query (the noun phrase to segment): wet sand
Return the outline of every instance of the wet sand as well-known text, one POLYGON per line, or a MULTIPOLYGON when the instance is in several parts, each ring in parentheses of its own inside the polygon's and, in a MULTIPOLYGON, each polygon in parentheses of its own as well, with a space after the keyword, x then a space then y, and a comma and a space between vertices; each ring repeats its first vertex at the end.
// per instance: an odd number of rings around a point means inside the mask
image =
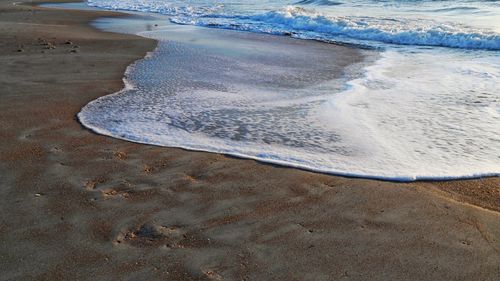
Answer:
POLYGON ((323 175, 219 155, 135 144, 93 134, 79 124, 75 116, 81 107, 97 97, 116 92, 123 87, 122 78, 126 67, 156 47, 154 41, 135 36, 100 32, 87 25, 90 20, 104 16, 121 16, 114 12, 68 11, 12 5, 12 1, 0 0, 0 246, 0 280, 380 280, 497 280, 500 273, 500 178, 444 182, 394 183, 323 175))

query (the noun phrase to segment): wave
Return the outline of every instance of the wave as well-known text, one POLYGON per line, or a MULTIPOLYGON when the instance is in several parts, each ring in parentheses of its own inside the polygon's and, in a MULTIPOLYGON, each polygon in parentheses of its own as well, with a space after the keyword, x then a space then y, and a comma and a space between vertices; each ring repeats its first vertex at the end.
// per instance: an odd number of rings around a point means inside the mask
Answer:
POLYGON ((201 5, 176 5, 172 3, 164 3, 166 2, 161 0, 151 1, 109 1, 87 0, 87 5, 94 7, 111 10, 134 11, 149 13, 156 13, 171 16, 177 16, 200 17, 221 12, 223 7, 223 4, 201 5))
POLYGON ((343 4, 342 2, 338 2, 327 0, 303 0, 296 2, 295 5, 310 5, 327 6, 334 6, 343 4))
MULTIPOLYGON (((289 40, 259 40, 255 48, 259 51, 259 57, 233 54, 245 54, 248 45, 237 42, 247 35, 230 34, 215 44, 229 51, 221 52, 199 46, 172 41, 172 33, 158 30, 143 34, 160 41, 154 53, 130 66, 125 77, 126 88, 120 92, 100 98, 86 105, 78 115, 80 122, 86 127, 98 133, 134 142, 226 154, 286 166, 339 175, 399 181, 439 180, 500 175, 500 168, 497 155, 500 143, 497 133, 500 109, 495 105, 500 95, 495 91, 499 76, 499 58, 491 52, 479 52, 484 56, 478 59, 476 54, 463 58, 461 52, 445 52, 441 49, 413 51, 406 53, 387 51, 372 65, 367 65, 363 76, 355 75, 344 88, 344 79, 304 85, 303 77, 316 77, 328 68, 329 63, 320 63, 339 58, 326 55, 318 45, 280 45, 289 40), (265 86, 266 81, 274 81, 272 90, 265 86), (288 87, 298 81, 297 87, 288 87), (282 84, 275 81, 287 81, 282 84)), ((353 72, 362 71, 354 67, 353 72)))
MULTIPOLYGON (((371 44, 375 43, 426 46, 433 46, 468 49, 500 50, 500 34, 492 30, 481 28, 477 28, 454 22, 424 18, 407 17, 390 14, 376 17, 347 15, 341 16, 334 14, 329 7, 318 7, 321 13, 313 9, 307 9, 303 7, 318 6, 330 6, 343 4, 352 5, 349 1, 338 2, 330 0, 299 0, 295 5, 281 8, 283 6, 271 6, 256 10, 254 6, 245 3, 237 7, 225 1, 211 3, 192 1, 170 1, 166 2, 161 0, 135 1, 97 0, 88 0, 88 5, 115 10, 129 10, 158 13, 173 17, 170 20, 175 23, 227 29, 231 29, 262 33, 289 35, 300 38, 361 44, 371 44)), ((426 14, 454 12, 472 14, 483 11, 471 4, 462 6, 442 7, 436 10, 427 10, 426 14)), ((370 12, 369 6, 366 12, 370 12)))
POLYGON ((454 12, 471 11, 475 11, 479 10, 479 9, 475 7, 459 6, 457 7, 451 7, 436 9, 430 10, 427 12, 454 12))
MULTIPOLYGON (((312 44, 297 50, 303 44, 279 45, 288 38, 259 40, 257 45, 239 44, 238 39, 259 35, 234 32, 217 40, 205 40, 216 44, 216 48, 192 45, 182 33, 183 42, 172 41, 172 30, 157 29, 140 34, 159 41, 158 47, 152 54, 129 67, 125 79, 126 88, 118 93, 100 98, 86 105, 77 116, 83 125, 98 133, 135 142, 227 154, 282 165, 333 174, 401 181, 471 178, 485 176, 500 176, 498 153, 500 142, 498 131, 500 112, 498 90, 500 58, 497 52, 477 51, 473 52, 441 48, 388 47, 377 62, 366 67, 363 76, 354 75, 322 83, 300 84, 320 76, 315 67, 326 70, 345 56, 327 57, 313 46, 328 46, 322 44, 312 44), (250 45, 259 55, 242 55, 249 51, 250 45)), ((493 50, 499 50, 499 34, 469 27, 428 20, 323 15, 307 9, 295 7, 251 14, 239 12, 232 14, 216 7, 168 7, 165 3, 155 8, 154 12, 172 15, 173 22, 265 33, 284 34, 303 38, 333 40, 358 40, 408 45, 420 45, 493 50)), ((119 7, 152 12, 152 8, 142 6, 132 7, 130 3, 119 7)), ((221 33, 214 30, 187 29, 199 33, 190 38, 197 38, 208 32, 221 33)))
POLYGON ((249 16, 241 16, 213 15, 202 17, 175 17, 171 19, 173 23, 186 24, 192 24, 202 26, 275 34, 293 35, 300 38, 319 39, 338 41, 345 39, 365 40, 392 44, 405 45, 432 46, 469 49, 500 50, 500 35, 496 33, 474 29, 470 27, 439 23, 427 20, 411 20, 407 19, 360 17, 329 17, 298 7, 289 7, 281 11, 275 11, 249 16))

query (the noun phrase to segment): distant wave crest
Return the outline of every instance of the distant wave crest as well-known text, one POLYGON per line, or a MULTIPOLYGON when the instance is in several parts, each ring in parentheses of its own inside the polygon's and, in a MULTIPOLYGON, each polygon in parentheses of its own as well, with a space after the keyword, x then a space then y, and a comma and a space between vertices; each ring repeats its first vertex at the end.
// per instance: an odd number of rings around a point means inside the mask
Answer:
MULTIPOLYGON (((273 10, 265 12, 243 12, 229 9, 223 0, 219 4, 187 5, 192 2, 167 2, 160 0, 139 1, 87 0, 88 5, 117 10, 129 10, 158 13, 171 16, 171 21, 175 23, 264 33, 288 35, 305 39, 316 39, 341 42, 362 40, 367 42, 353 42, 355 43, 368 44, 375 42, 404 45, 435 46, 469 49, 500 50, 500 34, 487 29, 477 28, 456 23, 404 17, 335 16, 319 13, 314 9, 306 8, 311 6, 338 5, 343 3, 330 0, 298 0, 294 6, 289 6, 279 10, 273 10)), ((447 7, 446 10, 475 9, 475 7, 447 7)))
POLYGON ((288 34, 303 38, 317 38, 329 40, 341 40, 345 38, 360 40, 367 40, 385 43, 404 45, 437 46, 445 47, 471 49, 500 50, 500 35, 493 32, 487 32, 467 27, 433 22, 428 20, 386 19, 367 17, 328 17, 300 7, 289 7, 281 11, 275 11, 249 16, 237 16, 213 15, 202 17, 176 17, 172 19, 173 22, 183 24, 193 24, 203 26, 277 34, 288 34))
POLYGON ((295 3, 297 5, 312 5, 327 6, 331 6, 340 5, 344 3, 328 0, 302 0, 295 3))

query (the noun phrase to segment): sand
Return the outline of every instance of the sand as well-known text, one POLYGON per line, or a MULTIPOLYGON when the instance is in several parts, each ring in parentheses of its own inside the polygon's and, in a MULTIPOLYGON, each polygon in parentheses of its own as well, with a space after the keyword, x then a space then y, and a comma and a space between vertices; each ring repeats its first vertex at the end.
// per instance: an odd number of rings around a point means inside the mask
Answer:
POLYGON ((79 109, 94 98, 121 90, 125 67, 155 47, 154 41, 134 36, 99 32, 87 24, 96 17, 121 15, 109 12, 66 11, 18 5, 8 0, 0 1, 0 280, 498 280, 500 273, 500 178, 442 182, 395 183, 330 176, 213 154, 135 144, 93 134, 80 125, 75 117, 79 109))

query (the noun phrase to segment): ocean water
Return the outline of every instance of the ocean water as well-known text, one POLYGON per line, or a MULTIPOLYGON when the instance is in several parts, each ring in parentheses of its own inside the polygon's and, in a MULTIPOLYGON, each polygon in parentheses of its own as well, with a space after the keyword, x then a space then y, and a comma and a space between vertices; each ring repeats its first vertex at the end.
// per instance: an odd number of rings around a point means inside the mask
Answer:
POLYGON ((448 179, 500 175, 500 1, 434 1, 310 0, 294 1, 272 0, 227 1, 201 0, 186 1, 174 0, 88 0, 89 5, 107 9, 138 11, 166 15, 169 23, 139 35, 159 40, 158 49, 128 68, 125 80, 128 86, 119 93, 101 98, 88 104, 78 115, 82 123, 96 132, 136 142, 223 153, 289 166, 335 174, 404 181, 423 179, 448 179), (328 43, 349 44, 343 56, 364 56, 373 58, 362 63, 335 56, 328 43), (376 51, 362 51, 366 47, 376 51))

